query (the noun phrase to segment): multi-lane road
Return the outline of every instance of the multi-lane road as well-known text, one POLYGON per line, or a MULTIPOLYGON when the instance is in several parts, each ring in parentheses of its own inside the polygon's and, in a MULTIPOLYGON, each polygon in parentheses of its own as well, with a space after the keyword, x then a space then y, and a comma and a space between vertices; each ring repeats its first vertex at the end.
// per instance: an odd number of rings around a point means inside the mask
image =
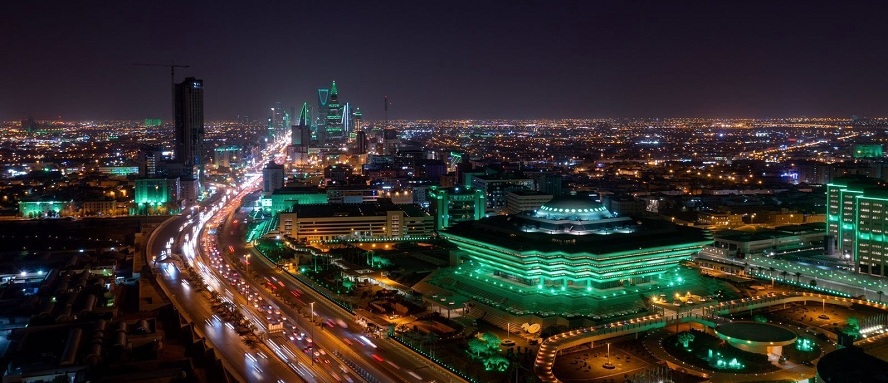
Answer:
MULTIPOLYGON (((215 349, 228 369, 239 381, 250 382, 296 382, 301 381, 290 367, 276 359, 261 357, 271 352, 247 346, 231 324, 223 321, 216 315, 210 303, 209 293, 191 285, 183 274, 181 260, 159 262, 153 266, 157 280, 177 309, 193 322, 196 332, 205 338, 209 346, 215 349)), ((185 236, 193 232, 194 222, 189 224, 189 219, 185 214, 171 218, 155 231, 146 250, 148 261, 152 263, 153 257, 159 257, 164 252, 180 248, 185 241, 185 236)))
MULTIPOLYGON (((155 268, 158 280, 180 310, 193 321, 197 332, 206 338, 240 380, 251 382, 349 382, 382 383, 463 382, 460 378, 389 339, 373 337, 354 321, 353 315, 328 300, 288 274, 281 271, 244 243, 246 225, 241 223, 245 216, 240 209, 244 197, 257 190, 258 178, 254 177, 236 190, 226 191, 221 188, 215 197, 202 204, 201 212, 173 217, 154 233, 147 249, 149 262, 164 251, 181 252, 174 262, 159 263, 155 268), (254 324, 262 340, 259 345, 248 346, 235 330, 237 324, 234 319, 221 317, 213 312, 210 290, 254 324), (182 275, 183 262, 191 266, 200 274, 209 291, 192 286, 182 275), (290 294, 295 306, 288 306, 271 291, 273 285, 276 294, 290 294)), ((268 151, 268 158, 273 158, 276 152, 268 151)))

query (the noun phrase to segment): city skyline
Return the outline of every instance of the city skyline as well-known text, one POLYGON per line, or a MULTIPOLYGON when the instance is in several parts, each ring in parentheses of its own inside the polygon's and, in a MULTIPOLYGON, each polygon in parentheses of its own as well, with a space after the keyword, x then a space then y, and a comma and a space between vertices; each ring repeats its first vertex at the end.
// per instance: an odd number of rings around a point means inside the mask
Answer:
POLYGON ((36 3, 8 4, 0 30, 7 37, 0 45, 16 59, 0 63, 0 79, 7 90, 0 99, 0 120, 16 120, 32 115, 37 119, 117 119, 170 118, 170 84, 165 69, 132 65, 171 63, 191 66, 177 72, 176 82, 190 76, 206 80, 206 120, 224 120, 246 115, 260 120, 269 106, 279 101, 288 107, 314 101, 317 89, 335 80, 346 100, 362 109, 366 120, 383 120, 383 96, 390 97, 389 119, 507 119, 652 117, 757 118, 806 116, 875 117, 888 115, 888 101, 882 69, 888 62, 888 55, 876 45, 888 35, 879 25, 882 4, 812 2, 748 3, 744 2, 616 3, 533 2, 513 5, 500 2, 431 4, 339 2, 331 4, 183 5, 165 1, 133 6, 98 1, 88 6, 63 4, 48 8, 36 3))

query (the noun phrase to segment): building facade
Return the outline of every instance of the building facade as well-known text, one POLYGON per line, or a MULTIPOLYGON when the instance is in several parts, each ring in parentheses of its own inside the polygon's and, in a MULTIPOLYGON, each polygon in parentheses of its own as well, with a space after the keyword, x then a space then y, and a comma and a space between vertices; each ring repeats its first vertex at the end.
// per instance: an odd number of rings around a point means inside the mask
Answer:
MULTIPOLYGON (((176 160, 183 163, 188 167, 195 167, 198 173, 204 169, 203 152, 203 146, 205 133, 204 122, 203 97, 203 84, 201 80, 190 77, 175 85, 175 142, 174 155, 176 160)), ((199 174, 181 175, 198 178, 199 174)))
POLYGON ((531 214, 487 217, 474 222, 465 222, 439 232, 441 236, 457 246, 460 252, 460 262, 471 261, 475 272, 484 276, 500 278, 521 285, 539 289, 603 289, 645 283, 677 267, 680 261, 688 259, 711 241, 704 230, 679 226, 663 221, 636 221, 627 217, 615 217, 603 206, 588 199, 574 198, 554 199, 531 214))
POLYGON ((449 227, 456 223, 480 219, 485 216, 486 198, 483 190, 470 187, 457 187, 443 188, 435 186, 430 186, 428 192, 428 200, 430 213, 435 219, 435 225, 436 229, 444 229, 449 227))
POLYGON ((319 205, 295 205, 291 211, 279 214, 279 231, 296 239, 312 242, 342 240, 392 240, 430 237, 434 231, 434 220, 417 205, 396 205, 389 203, 361 203, 363 204, 319 205))

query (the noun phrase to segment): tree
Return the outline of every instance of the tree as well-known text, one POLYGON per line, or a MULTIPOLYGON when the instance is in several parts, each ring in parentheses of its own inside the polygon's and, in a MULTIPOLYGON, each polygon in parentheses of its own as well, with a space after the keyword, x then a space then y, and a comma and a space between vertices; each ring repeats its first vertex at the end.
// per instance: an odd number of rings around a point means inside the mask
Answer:
POLYGON ((486 355, 489 349, 487 342, 481 339, 476 338, 472 338, 468 343, 468 348, 470 353, 475 357, 480 358, 486 355))
POLYGON ((508 368, 509 362, 506 358, 499 355, 494 355, 484 360, 484 363, 486 370, 504 371, 508 368))
POLYGON ((687 332, 683 332, 679 334, 677 338, 678 342, 682 344, 684 348, 688 348, 690 343, 694 340, 695 337, 693 333, 687 332))
POLYGON ((796 278, 796 283, 800 283, 800 278, 802 274, 801 272, 795 272, 795 274, 794 274, 796 278))
POLYGON ((816 287, 817 285, 817 281, 814 279, 812 279, 809 283, 810 286, 812 286, 816 287))
POLYGON ((846 324, 842 330, 842 332, 855 339, 859 336, 860 327, 859 326, 859 322, 857 318, 853 317, 848 317, 846 324))
POLYGON ((881 300, 884 293, 882 291, 878 291, 877 293, 879 298, 878 299, 879 303, 881 303, 881 300))
POLYGON ((500 346, 501 340, 495 333, 488 332, 481 335, 481 339, 485 341, 488 345, 488 347, 494 350, 498 350, 499 346, 500 346))
POLYGON ((756 314, 753 318, 754 321, 760 323, 767 323, 767 318, 764 316, 760 314, 756 314))

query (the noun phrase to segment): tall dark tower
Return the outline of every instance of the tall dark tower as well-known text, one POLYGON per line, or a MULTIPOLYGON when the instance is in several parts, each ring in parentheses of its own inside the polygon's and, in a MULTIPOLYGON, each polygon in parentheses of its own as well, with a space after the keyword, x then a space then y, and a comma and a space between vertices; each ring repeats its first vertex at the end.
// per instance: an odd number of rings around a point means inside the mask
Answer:
POLYGON ((329 98, 327 103, 326 126, 324 127, 325 135, 325 140, 340 141, 343 137, 342 109, 338 99, 338 92, 335 81, 333 81, 329 94, 329 98))
POLYGON ((199 178, 204 166, 203 155, 203 147, 205 131, 204 126, 203 91, 202 81, 189 76, 181 83, 176 84, 175 91, 175 143, 174 154, 176 161, 183 163, 187 169, 196 169, 197 174, 192 170, 190 175, 182 174, 194 178, 199 178))
POLYGON ((308 103, 304 103, 295 125, 292 126, 291 137, 291 145, 300 153, 306 153, 311 140, 311 122, 308 103))

